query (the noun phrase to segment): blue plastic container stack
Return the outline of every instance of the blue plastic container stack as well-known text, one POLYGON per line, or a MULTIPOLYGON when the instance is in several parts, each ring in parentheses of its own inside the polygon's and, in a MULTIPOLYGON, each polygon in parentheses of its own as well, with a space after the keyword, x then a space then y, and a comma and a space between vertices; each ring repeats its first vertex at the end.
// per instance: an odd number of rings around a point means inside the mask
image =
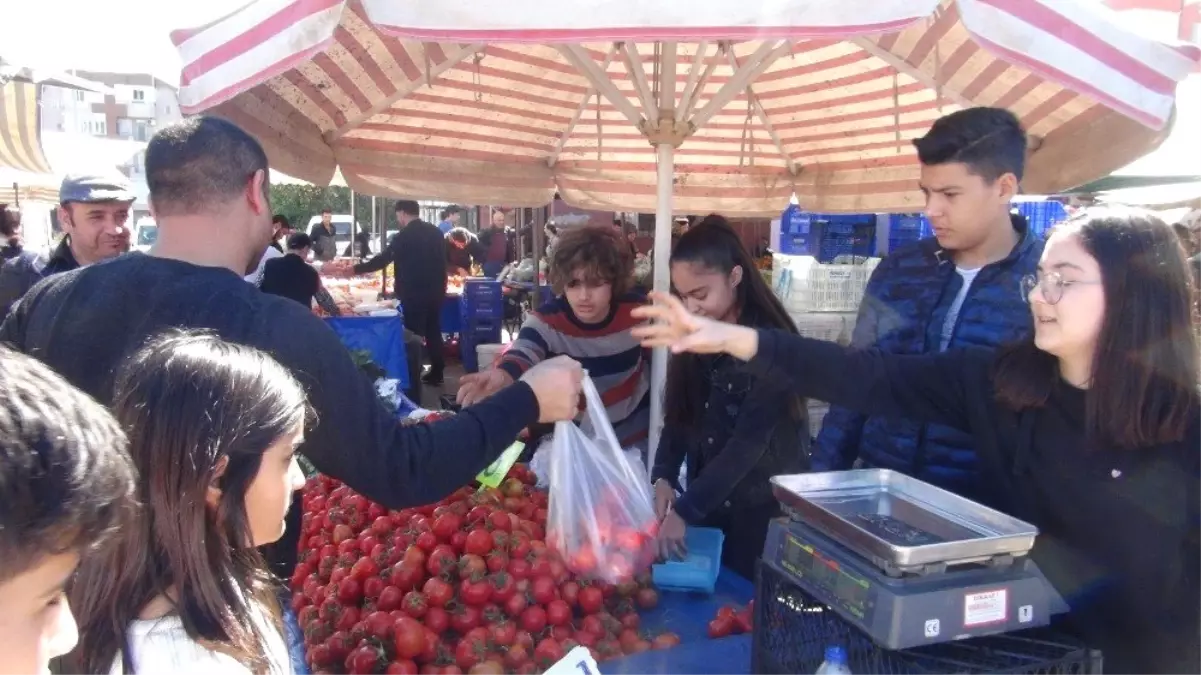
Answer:
POLYGON ((780 253, 791 255, 807 255, 816 257, 819 262, 826 263, 844 255, 867 257, 873 254, 875 246, 875 214, 826 214, 805 212, 793 204, 781 216, 780 253))
POLYGON ((1048 231, 1057 223, 1067 218, 1068 214, 1063 204, 1057 201, 1047 200, 1049 201, 1034 201, 1018 202, 1016 206, 1018 211, 1026 218, 1031 229, 1037 235, 1045 237, 1048 231))
POLYGON ((465 368, 468 372, 476 372, 478 368, 476 346, 480 344, 492 344, 501 342, 501 332, 504 310, 503 292, 501 282, 489 279, 478 279, 472 278, 465 281, 461 306, 462 328, 460 336, 460 356, 465 368))
POLYGON ((898 248, 932 235, 932 229, 924 214, 890 214, 889 239, 889 252, 893 252, 898 248))
POLYGON ((714 592, 721 565, 721 558, 724 541, 724 534, 719 528, 689 527, 686 532, 685 543, 688 553, 683 560, 655 564, 652 568, 652 575, 655 585, 662 590, 708 593, 714 592))

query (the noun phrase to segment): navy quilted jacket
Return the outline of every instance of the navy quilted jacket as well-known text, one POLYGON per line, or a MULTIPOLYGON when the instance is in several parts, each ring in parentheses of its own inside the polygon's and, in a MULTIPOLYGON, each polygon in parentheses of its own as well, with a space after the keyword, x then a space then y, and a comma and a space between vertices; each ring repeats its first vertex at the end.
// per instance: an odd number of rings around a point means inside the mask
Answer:
MULTIPOLYGON (((895 469, 971 498, 989 501, 977 479, 977 460, 970 437, 963 432, 940 425, 918 423, 910 420, 866 416, 832 405, 814 447, 812 461, 814 471, 850 469, 857 458, 866 466, 895 469)), ((932 237, 901 248, 884 258, 870 279, 853 334, 852 346, 873 347, 895 354, 935 353, 939 350, 942 325, 962 282, 949 256, 932 237)), ((962 305, 948 348, 975 346, 994 347, 1027 336, 1032 328, 1030 309, 1020 293, 1020 278, 1035 271, 1045 242, 1027 230, 1022 220, 1014 219, 1014 225, 1023 236, 1009 256, 980 270, 962 305)))

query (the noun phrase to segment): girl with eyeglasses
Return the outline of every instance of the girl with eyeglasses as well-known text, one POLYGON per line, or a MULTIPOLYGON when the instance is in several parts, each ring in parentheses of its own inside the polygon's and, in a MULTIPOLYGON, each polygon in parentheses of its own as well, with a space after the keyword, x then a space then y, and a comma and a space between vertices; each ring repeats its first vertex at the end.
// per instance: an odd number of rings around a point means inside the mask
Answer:
POLYGON ((851 349, 777 330, 760 330, 691 315, 676 299, 656 294, 656 305, 639 309, 636 315, 657 321, 634 331, 649 346, 670 346, 675 352, 728 353, 748 362, 751 370, 783 374, 797 393, 870 414, 902 416, 959 427, 975 437, 985 479, 995 483, 1001 509, 1040 528, 1031 557, 1071 609, 1057 624, 1103 654, 1108 672, 1201 672, 1198 525, 1201 502, 1201 399, 1199 395, 1198 348, 1190 313, 1191 282, 1182 250, 1171 228, 1146 211, 1090 210, 1064 223, 1049 238, 1036 275, 1022 284, 1036 325, 1032 339, 998 350, 957 350, 931 355, 898 355, 851 349))

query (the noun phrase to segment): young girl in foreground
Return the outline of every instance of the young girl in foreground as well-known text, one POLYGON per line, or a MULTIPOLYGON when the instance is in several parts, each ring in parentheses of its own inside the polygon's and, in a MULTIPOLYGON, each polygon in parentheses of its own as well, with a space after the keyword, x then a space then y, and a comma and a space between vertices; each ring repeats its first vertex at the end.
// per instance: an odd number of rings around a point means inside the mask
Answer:
POLYGON ((1071 608, 1059 625, 1103 653, 1106 672, 1201 673, 1198 522, 1201 505, 1201 406, 1199 399, 1198 347, 1190 316, 1190 282, 1183 252, 1170 227, 1148 213, 1122 210, 1089 211, 1063 224, 1049 237, 1037 272, 1023 284, 1035 322, 1034 338, 999 351, 954 350, 934 355, 908 356, 852 349, 775 330, 758 330, 697 317, 672 297, 657 297, 657 305, 637 312, 660 323, 635 330, 647 345, 703 353, 722 352, 734 355, 759 372, 777 372, 790 379, 792 390, 864 413, 901 416, 958 427, 974 435, 985 477, 997 484, 1003 510, 1039 527, 1031 557, 1071 608))
MULTIPOLYGON (((781 513, 768 479, 772 476, 808 470, 809 429, 803 400, 789 392, 787 380, 749 372, 746 366, 731 357, 679 354, 669 364, 665 401, 665 424, 652 472, 657 512, 662 521, 660 532, 661 553, 666 557, 681 554, 686 525, 715 527, 724 531, 723 563, 749 580, 754 578, 754 563, 761 555, 769 521, 781 513), (679 467, 687 459, 687 489, 677 498, 679 467)), ((729 324, 797 333, 794 324, 763 279, 741 241, 722 216, 710 215, 681 236, 670 258, 672 286, 690 312, 729 324)))
POLYGON ((292 495, 304 482, 294 454, 304 432, 306 405, 304 392, 287 371, 262 352, 200 334, 174 334, 155 340, 131 359, 116 383, 114 412, 130 436, 130 454, 138 470, 137 496, 143 507, 138 520, 120 533, 119 542, 103 555, 84 560, 71 593, 80 627, 79 668, 88 673, 291 673, 275 593, 256 547, 279 539, 292 495))

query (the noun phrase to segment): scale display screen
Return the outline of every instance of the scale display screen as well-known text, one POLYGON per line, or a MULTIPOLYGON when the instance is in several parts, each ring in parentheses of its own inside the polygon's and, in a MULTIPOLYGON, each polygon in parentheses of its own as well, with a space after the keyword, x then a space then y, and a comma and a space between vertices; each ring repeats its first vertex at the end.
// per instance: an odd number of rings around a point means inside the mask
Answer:
POLYGON ((869 592, 871 585, 869 581, 831 559, 824 556, 810 544, 787 532, 782 539, 781 564, 792 573, 832 593, 849 611, 862 618, 865 614, 869 592))

